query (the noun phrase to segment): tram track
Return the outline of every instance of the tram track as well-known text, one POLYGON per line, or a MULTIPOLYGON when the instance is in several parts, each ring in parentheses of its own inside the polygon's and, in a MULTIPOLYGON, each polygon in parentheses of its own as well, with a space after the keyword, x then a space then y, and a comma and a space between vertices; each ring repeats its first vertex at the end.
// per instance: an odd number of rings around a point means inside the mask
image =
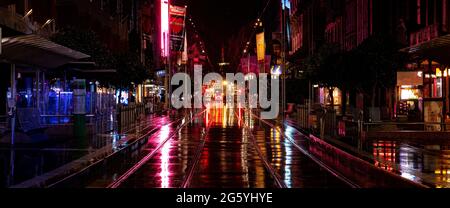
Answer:
POLYGON ((180 188, 189 188, 194 174, 197 169, 204 147, 205 147, 206 139, 208 137, 209 129, 209 124, 205 124, 206 126, 203 130, 200 142, 195 152, 194 158, 193 159, 188 167, 189 167, 181 185, 180 188))
POLYGON ((318 165, 323 169, 332 175, 352 188, 361 188, 360 186, 349 179, 324 163, 319 159, 313 155, 311 154, 291 138, 286 135, 283 131, 278 128, 273 124, 267 121, 262 119, 249 110, 245 109, 250 113, 251 117, 253 117, 258 120, 267 125, 271 128, 279 132, 282 138, 283 138, 290 142, 293 146, 294 147, 304 155, 306 156, 318 165))
MULTIPOLYGON (((178 132, 188 125, 193 119, 203 114, 206 110, 204 110, 199 113, 196 114, 177 127, 174 131, 156 146, 151 152, 146 155, 130 168, 116 180, 108 185, 106 188, 117 188, 121 186, 121 185, 135 173, 140 169, 150 160, 163 148, 166 143, 172 139, 177 136, 178 132)), ((185 117, 181 120, 186 119, 186 115, 185 117)), ((174 122, 179 122, 180 120, 177 121, 174 122)), ((173 121, 172 124, 174 123, 173 121)))
MULTIPOLYGON (((133 146, 137 143, 139 142, 146 137, 150 136, 156 132, 160 129, 162 125, 151 128, 151 126, 148 126, 141 130, 141 131, 145 132, 146 130, 146 133, 142 134, 131 143, 117 151, 106 157, 101 160, 96 161, 80 170, 64 177, 46 186, 49 188, 57 187, 83 174, 90 171, 92 169, 99 166, 122 151, 124 149, 128 147, 133 146)), ((179 118, 165 125, 172 125, 181 121, 185 118, 185 116, 180 118, 179 118)))
MULTIPOLYGON (((278 188, 287 188, 287 185, 282 181, 281 177, 275 170, 267 159, 263 154, 256 140, 254 135, 246 122, 244 122, 244 127, 245 131, 249 134, 249 137, 251 141, 251 143, 264 165, 267 170, 271 175, 275 182, 278 188)), ((238 116, 235 111, 235 116, 239 117, 238 116)))

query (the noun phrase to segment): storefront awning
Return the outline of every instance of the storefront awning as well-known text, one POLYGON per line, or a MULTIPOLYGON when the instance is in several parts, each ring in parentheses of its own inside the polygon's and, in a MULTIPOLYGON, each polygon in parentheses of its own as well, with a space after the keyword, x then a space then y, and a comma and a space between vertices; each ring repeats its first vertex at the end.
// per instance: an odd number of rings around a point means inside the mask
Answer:
POLYGON ((418 60, 426 60, 431 59, 438 62, 442 64, 450 64, 450 55, 449 51, 450 47, 450 35, 445 35, 434 39, 430 41, 406 48, 400 50, 401 52, 405 52, 411 55, 413 59, 418 60))
POLYGON ((51 69, 59 67, 69 63, 90 57, 90 56, 72 49, 60 45, 36 35, 25 35, 21 36, 2 38, 2 53, 0 56, 0 60, 4 60, 11 63, 28 65, 42 68, 51 69))

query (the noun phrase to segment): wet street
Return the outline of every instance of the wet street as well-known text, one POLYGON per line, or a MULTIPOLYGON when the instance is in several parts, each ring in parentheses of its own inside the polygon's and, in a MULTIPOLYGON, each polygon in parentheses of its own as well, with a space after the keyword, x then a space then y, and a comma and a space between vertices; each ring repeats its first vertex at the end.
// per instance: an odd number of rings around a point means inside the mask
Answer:
POLYGON ((376 159, 374 165, 386 170, 397 174, 407 179, 433 187, 440 188, 450 188, 450 143, 436 143, 430 142, 420 143, 396 141, 378 139, 371 141, 368 145, 368 150, 373 156, 376 159))
MULTIPOLYGON (((16 148, 12 151, 8 149, 0 149, 3 160, 3 186, 27 187, 47 176, 73 169, 73 164, 87 164, 78 169, 76 174, 46 186, 50 187, 127 188, 330 188, 353 187, 377 187, 377 183, 370 182, 365 179, 357 184, 358 177, 374 177, 386 180, 385 176, 381 176, 372 170, 364 170, 364 175, 358 175, 358 169, 366 167, 349 165, 345 155, 334 151, 314 142, 293 126, 286 124, 283 129, 277 120, 261 120, 256 112, 243 109, 225 108, 209 108, 201 110, 177 112, 173 111, 169 114, 152 115, 138 122, 120 134, 112 133, 97 134, 81 145, 67 143, 44 148, 34 147, 26 147, 16 148), (89 167, 98 151, 108 155, 119 154, 112 159, 106 158, 104 165, 88 169, 88 173, 83 172, 84 168, 89 167), (143 141, 140 146, 132 146, 136 141, 143 141)), ((448 144, 416 144, 378 139, 367 141, 365 150, 368 165, 393 173, 401 178, 431 187, 450 187, 448 153, 448 144)))
MULTIPOLYGON (((132 157, 103 171, 98 177, 85 184, 86 187, 133 188, 176 188, 180 187, 191 188, 275 188, 283 187, 294 188, 306 188, 347 187, 349 186, 325 170, 293 146, 290 140, 285 139, 283 135, 290 132, 281 133, 280 128, 260 121, 243 109, 239 110, 225 108, 223 109, 208 109, 198 113, 192 113, 184 118, 174 116, 154 134, 149 138, 148 143, 134 153, 132 157)), ((301 137, 292 134, 297 141, 301 143, 301 137)))

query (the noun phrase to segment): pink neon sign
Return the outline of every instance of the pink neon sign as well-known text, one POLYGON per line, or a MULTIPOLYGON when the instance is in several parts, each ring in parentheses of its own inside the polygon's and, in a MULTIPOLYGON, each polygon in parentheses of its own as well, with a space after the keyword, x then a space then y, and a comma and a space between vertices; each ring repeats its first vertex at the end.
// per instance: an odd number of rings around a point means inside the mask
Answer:
POLYGON ((168 57, 169 53, 169 0, 161 0, 161 53, 163 57, 168 57))

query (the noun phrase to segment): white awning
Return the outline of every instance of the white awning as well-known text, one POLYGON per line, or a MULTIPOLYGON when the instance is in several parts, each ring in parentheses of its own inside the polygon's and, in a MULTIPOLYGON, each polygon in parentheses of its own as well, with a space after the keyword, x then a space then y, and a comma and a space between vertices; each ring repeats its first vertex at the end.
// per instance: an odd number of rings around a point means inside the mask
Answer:
POLYGON ((4 60, 11 63, 29 65, 49 69, 51 69, 59 67, 69 63, 90 57, 90 56, 72 49, 62 46, 37 35, 24 35, 14 37, 2 38, 2 53, 0 56, 0 60, 4 60))

